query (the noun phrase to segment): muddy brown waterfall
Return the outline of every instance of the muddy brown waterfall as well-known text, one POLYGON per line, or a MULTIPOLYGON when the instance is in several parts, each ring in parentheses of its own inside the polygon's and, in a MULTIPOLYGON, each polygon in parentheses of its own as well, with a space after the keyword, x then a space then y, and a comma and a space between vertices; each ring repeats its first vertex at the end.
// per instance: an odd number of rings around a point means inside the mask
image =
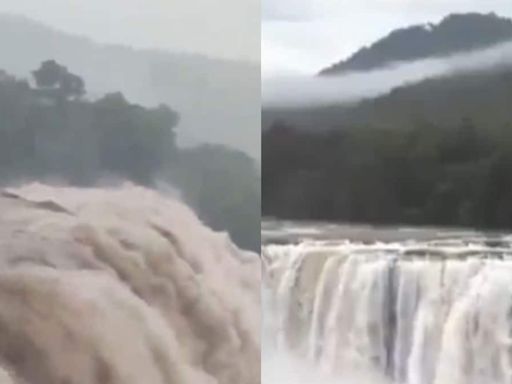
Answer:
POLYGON ((259 281, 260 268, 257 256, 237 249, 225 235, 212 232, 183 204, 152 191, 128 185, 110 189, 81 189, 52 187, 35 184, 16 189, 4 190, 0 201, 0 383, 47 384, 61 383, 72 384, 256 384, 260 382, 259 281))

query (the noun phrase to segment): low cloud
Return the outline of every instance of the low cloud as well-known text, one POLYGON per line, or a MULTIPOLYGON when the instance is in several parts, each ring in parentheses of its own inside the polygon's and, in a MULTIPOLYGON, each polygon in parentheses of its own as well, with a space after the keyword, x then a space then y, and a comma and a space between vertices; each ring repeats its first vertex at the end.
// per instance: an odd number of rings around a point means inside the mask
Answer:
POLYGON ((353 72, 335 77, 301 76, 271 76, 264 78, 262 86, 262 99, 263 107, 288 107, 317 106, 353 102, 365 98, 378 96, 386 93, 400 85, 419 82, 427 78, 439 77, 453 73, 466 72, 490 68, 500 65, 512 65, 512 41, 483 50, 454 55, 441 58, 422 60, 406 63, 396 63, 385 68, 366 72, 353 72))

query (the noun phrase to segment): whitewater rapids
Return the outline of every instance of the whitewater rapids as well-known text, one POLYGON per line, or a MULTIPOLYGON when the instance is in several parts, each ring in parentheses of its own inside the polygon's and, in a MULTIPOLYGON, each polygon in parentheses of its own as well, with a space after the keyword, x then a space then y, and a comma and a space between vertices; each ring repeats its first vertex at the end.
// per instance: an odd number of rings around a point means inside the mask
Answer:
POLYGON ((512 249, 510 239, 492 240, 474 238, 417 242, 364 243, 355 241, 336 241, 304 240, 291 244, 266 244, 262 250, 264 265, 264 305, 269 314, 264 321, 265 334, 263 343, 263 384, 324 384, 328 383, 369 384, 512 384, 512 249))
POLYGON ((109 189, 81 189, 51 187, 36 184, 2 192, 0 198, 0 384, 260 384, 260 265, 258 256, 237 249, 225 235, 212 232, 182 203, 149 190, 128 185, 109 189))

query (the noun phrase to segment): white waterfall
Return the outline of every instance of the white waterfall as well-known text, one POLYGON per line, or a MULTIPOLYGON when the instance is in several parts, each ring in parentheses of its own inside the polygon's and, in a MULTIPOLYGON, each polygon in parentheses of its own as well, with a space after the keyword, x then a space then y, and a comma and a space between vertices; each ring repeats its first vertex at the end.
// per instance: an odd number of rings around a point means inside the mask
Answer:
POLYGON ((456 384, 512 384, 512 250, 507 242, 491 248, 482 240, 472 239, 468 241, 441 241, 409 242, 367 245, 348 242, 302 241, 295 245, 265 245, 261 253, 265 262, 266 283, 278 323, 274 331, 280 347, 292 358, 330 376, 333 383, 456 384))

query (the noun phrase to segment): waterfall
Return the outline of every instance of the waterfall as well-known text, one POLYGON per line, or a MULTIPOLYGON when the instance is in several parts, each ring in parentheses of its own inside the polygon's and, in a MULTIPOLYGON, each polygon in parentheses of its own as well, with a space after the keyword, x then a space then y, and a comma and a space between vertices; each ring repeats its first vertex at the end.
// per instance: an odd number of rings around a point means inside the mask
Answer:
POLYGON ((39 384, 260 384, 260 265, 258 256, 237 249, 225 234, 216 233, 204 226, 191 210, 181 202, 152 190, 128 185, 112 188, 78 188, 54 187, 35 184, 0 193, 0 383, 39 384))
MULTIPOLYGON (((466 239, 366 244, 347 241, 302 240, 295 244, 278 245, 269 243, 262 248, 265 281, 279 325, 274 331, 282 349, 292 358, 314 367, 331 378, 364 377, 365 383, 424 384, 508 384, 512 382, 512 249, 507 241, 488 246, 484 238, 466 239)), ((342 382, 359 383, 364 381, 356 379, 342 382)))

